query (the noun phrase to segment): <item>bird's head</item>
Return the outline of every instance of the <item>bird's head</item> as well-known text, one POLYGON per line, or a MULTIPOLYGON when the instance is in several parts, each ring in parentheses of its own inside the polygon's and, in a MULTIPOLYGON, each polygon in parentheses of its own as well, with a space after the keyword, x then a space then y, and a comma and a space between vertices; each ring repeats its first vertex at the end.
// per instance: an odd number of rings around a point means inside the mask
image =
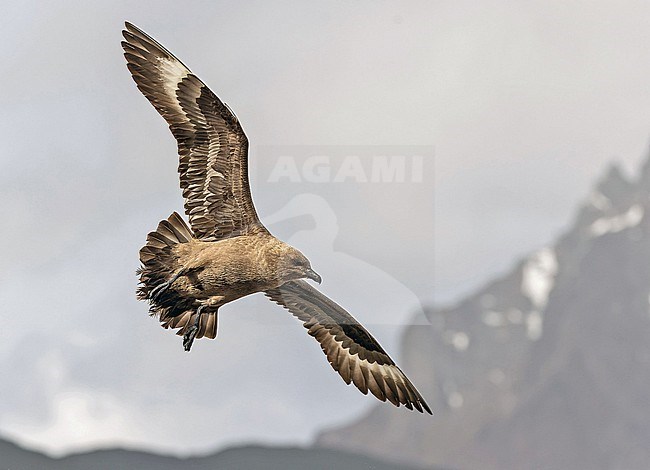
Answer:
POLYGON ((313 270, 309 261, 300 251, 286 244, 281 255, 277 266, 278 270, 278 277, 281 281, 286 282, 292 280, 307 278, 312 280, 320 284, 322 280, 320 275, 313 270))

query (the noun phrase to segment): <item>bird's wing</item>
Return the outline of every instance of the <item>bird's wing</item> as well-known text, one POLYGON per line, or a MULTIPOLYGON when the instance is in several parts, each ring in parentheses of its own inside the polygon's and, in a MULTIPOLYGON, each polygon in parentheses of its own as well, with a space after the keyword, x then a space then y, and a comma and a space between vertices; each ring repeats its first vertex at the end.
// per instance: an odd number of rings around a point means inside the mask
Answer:
POLYGON ((430 408, 415 387, 366 329, 360 324, 344 309, 306 282, 299 280, 287 282, 278 288, 265 292, 269 298, 287 309, 303 323, 309 334, 319 342, 329 362, 347 384, 353 383, 364 394, 370 392, 382 401, 388 400, 396 406, 405 405, 408 409, 431 413, 430 408))
POLYGON ((249 188, 247 163, 248 141, 238 120, 229 108, 199 79, 179 60, 160 44, 135 26, 127 22, 123 35, 125 39, 122 43, 128 67, 139 89, 168 123, 171 131, 178 143, 180 183, 185 201, 185 210, 197 238, 211 240, 266 231, 255 211, 249 188))

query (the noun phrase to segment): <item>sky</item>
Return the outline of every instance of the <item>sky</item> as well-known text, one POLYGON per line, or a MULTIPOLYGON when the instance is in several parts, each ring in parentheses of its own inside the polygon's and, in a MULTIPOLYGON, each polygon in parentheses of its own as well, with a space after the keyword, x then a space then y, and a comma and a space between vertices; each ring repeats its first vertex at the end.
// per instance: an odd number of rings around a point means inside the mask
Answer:
POLYGON ((0 434, 56 455, 99 445, 125 445, 181 454, 203 452, 240 442, 309 443, 317 431, 363 415, 375 402, 342 382, 296 319, 258 294, 222 308, 217 340, 200 340, 189 355, 183 352, 180 338, 160 328, 134 296, 138 250, 159 221, 182 207, 174 141, 165 124, 131 81, 119 44, 124 20, 131 21, 161 41, 236 112, 250 140, 251 188, 259 214, 274 234, 301 249, 324 279, 322 289, 365 324, 399 363, 401 328, 418 320, 421 306, 454 302, 562 232, 598 177, 615 161, 632 173, 646 156, 650 133, 650 4, 642 1, 494 1, 350 2, 106 2, 4 2, 0 28, 2 87, 0 91, 0 212, 4 252, 0 262, 0 298, 3 324, 0 340, 0 434))

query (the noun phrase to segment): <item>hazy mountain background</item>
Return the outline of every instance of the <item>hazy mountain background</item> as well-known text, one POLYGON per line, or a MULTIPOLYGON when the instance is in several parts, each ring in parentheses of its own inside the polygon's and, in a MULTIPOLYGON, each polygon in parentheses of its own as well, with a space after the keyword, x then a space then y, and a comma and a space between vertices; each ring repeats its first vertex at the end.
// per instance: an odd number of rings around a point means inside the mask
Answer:
MULTIPOLYGON (((332 5, 287 1, 107 2, 4 2, 0 23, 0 138, 0 209, 3 255, 0 259, 0 436, 51 455, 118 446, 183 457, 252 442, 285 446, 310 445, 320 431, 382 412, 404 417, 388 432, 361 437, 359 450, 393 449, 388 457, 428 463, 450 462, 463 468, 482 457, 495 464, 514 465, 471 447, 473 441, 491 448, 499 435, 512 444, 516 418, 490 410, 510 432, 470 414, 456 422, 444 409, 473 410, 471 390, 484 372, 500 385, 523 373, 521 385, 493 390, 494 402, 518 415, 517 426, 544 425, 546 400, 536 412, 520 404, 546 373, 554 321, 559 292, 550 292, 546 306, 531 308, 520 298, 521 323, 541 337, 535 342, 522 332, 492 363, 474 353, 479 338, 469 328, 471 317, 484 314, 474 303, 461 301, 496 276, 506 278, 514 259, 531 256, 566 231, 574 209, 610 160, 620 161, 622 182, 635 171, 648 143, 650 7, 646 2, 368 1, 332 5), (434 419, 389 408, 345 385, 327 364, 316 342, 284 311, 256 295, 222 311, 218 341, 199 341, 190 355, 183 353, 179 338, 161 329, 134 297, 138 251, 148 231, 181 205, 174 141, 158 115, 136 89, 126 69, 119 44, 124 19, 136 23, 173 50, 236 111, 251 141, 252 190, 259 211, 274 233, 305 251, 324 280, 322 289, 365 323, 431 401, 437 413, 434 419), (419 181, 375 183, 352 177, 341 182, 273 181, 269 177, 279 157, 278 148, 301 165, 310 155, 326 153, 337 166, 347 156, 358 156, 366 173, 374 156, 425 156, 419 181), (453 316, 457 326, 440 326, 436 305, 466 305, 453 316), (447 363, 451 343, 467 353, 447 363), (400 336, 406 328, 406 341, 419 346, 400 350, 400 336), (421 369, 420 355, 435 362, 421 369), (452 421, 468 433, 449 431, 452 421)), ((557 249, 558 278, 594 281, 588 276, 570 278, 562 269, 579 269, 557 249)), ((623 440, 633 434, 624 425, 600 426, 623 440)), ((608 239, 609 234, 574 243, 579 252, 608 239)), ((550 397, 566 379, 558 376, 546 384, 550 397)), ((571 362, 578 368, 586 353, 576 354, 571 362)), ((340 446, 325 433, 319 443, 340 446)), ((594 422, 574 420, 577 431, 594 422)), ((517 282, 504 283, 515 293, 521 290, 517 282)), ((485 324, 486 335, 502 330, 485 324)), ((487 322, 498 323, 501 316, 489 314, 487 322)), ((621 390, 638 390, 623 380, 621 390)), ((630 437, 630 456, 638 450, 630 437)), ((562 288, 588 290, 584 284, 562 288)))
POLYGON ((85 453, 55 459, 0 440, 0 459, 7 468, 221 468, 314 468, 395 469, 399 468, 516 469, 524 468, 601 469, 644 469, 650 461, 650 399, 647 392, 650 386, 650 216, 650 158, 631 181, 613 165, 580 207, 570 228, 553 242, 520 260, 509 273, 491 281, 450 308, 424 310, 429 323, 409 326, 402 338, 401 356, 437 413, 429 424, 416 414, 378 404, 364 417, 348 425, 322 432, 312 448, 239 447, 203 457, 180 458, 144 452, 113 449, 85 453))
POLYGON ((436 423, 423 426, 396 410, 378 406, 364 418, 348 426, 323 433, 316 444, 414 463, 460 468, 503 469, 539 468, 566 469, 644 469, 650 461, 650 240, 650 159, 633 179, 626 179, 614 165, 578 209, 573 225, 555 241, 523 258, 511 271, 485 285, 450 308, 426 310, 430 325, 409 326, 403 340, 404 366, 418 372, 417 379, 436 412, 436 423))

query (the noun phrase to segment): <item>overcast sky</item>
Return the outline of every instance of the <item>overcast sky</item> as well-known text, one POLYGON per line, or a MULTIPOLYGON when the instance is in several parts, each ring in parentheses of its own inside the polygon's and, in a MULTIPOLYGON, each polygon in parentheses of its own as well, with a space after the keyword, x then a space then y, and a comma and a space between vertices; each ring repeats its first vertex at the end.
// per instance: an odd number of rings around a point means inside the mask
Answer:
POLYGON ((259 212, 274 233, 302 249, 325 280, 321 288, 368 326, 398 360, 400 331, 422 304, 452 302, 559 234, 598 176, 615 160, 631 173, 646 155, 650 133, 650 3, 643 1, 536 1, 309 2, 23 2, 4 2, 0 28, 2 86, 0 90, 0 216, 3 220, 0 289, 3 327, 0 331, 0 433, 54 453, 100 444, 123 444, 183 453, 245 441, 308 442, 317 430, 359 415, 375 403, 344 384, 330 368, 318 346, 289 314, 257 295, 221 309, 218 339, 199 341, 190 355, 183 353, 180 339, 147 317, 147 306, 135 300, 137 253, 148 231, 182 205, 176 170, 175 143, 162 119, 139 93, 127 72, 119 43, 124 20, 131 21, 161 41, 209 85, 238 115, 250 140, 252 192, 259 212), (376 180, 378 157, 406 165, 404 178, 376 180), (330 174, 314 182, 314 168, 330 174))

